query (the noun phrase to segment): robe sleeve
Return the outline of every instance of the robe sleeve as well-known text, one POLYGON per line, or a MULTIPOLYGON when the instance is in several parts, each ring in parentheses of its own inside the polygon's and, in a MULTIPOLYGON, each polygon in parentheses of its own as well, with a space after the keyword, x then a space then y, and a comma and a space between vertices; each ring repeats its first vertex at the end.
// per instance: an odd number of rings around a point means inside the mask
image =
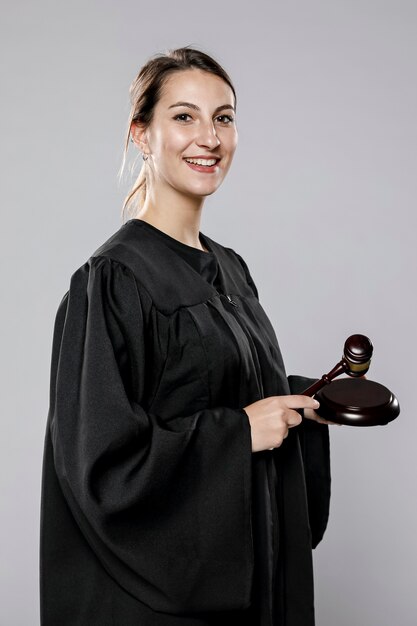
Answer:
MULTIPOLYGON (((327 526, 329 516, 331 488, 330 453, 329 431, 327 425, 318 423, 308 419, 303 419, 301 424, 297 427, 305 476, 310 524, 312 535, 312 547, 315 548, 322 539, 327 526)), ((289 375, 287 378, 291 394, 299 394, 317 380, 297 375, 289 375)), ((259 300, 259 293, 245 261, 239 254, 235 253, 244 269, 247 281, 257 299, 259 300)), ((298 410, 303 417, 303 409, 298 410)))
POLYGON ((147 370, 146 341, 149 298, 129 268, 115 260, 102 256, 91 258, 72 275, 69 289, 61 301, 55 324, 52 354, 49 420, 55 469, 63 494, 77 523, 90 547, 112 578, 129 593, 155 610, 174 614, 239 609, 249 606, 252 580, 253 558, 251 515, 251 443, 250 424, 245 410, 221 406, 184 416, 179 415, 168 424, 143 408, 147 370))
MULTIPOLYGON (((303 461, 308 503, 309 520, 312 536, 312 547, 316 548, 322 539, 327 526, 329 516, 331 489, 330 448, 328 425, 319 423, 309 419, 304 418, 297 428, 303 461)), ((291 394, 298 394, 315 382, 317 379, 294 375, 288 375, 291 394)))

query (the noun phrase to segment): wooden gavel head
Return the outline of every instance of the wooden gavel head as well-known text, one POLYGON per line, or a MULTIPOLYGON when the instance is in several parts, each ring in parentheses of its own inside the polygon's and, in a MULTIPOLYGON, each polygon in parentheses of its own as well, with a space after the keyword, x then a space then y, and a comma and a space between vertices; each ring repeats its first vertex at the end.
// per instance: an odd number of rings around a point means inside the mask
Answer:
POLYGON ((325 419, 342 424, 361 426, 383 425, 396 418, 400 412, 398 400, 392 392, 384 386, 376 382, 362 378, 369 368, 374 347, 368 337, 360 334, 353 334, 346 340, 342 359, 335 365, 333 369, 304 391, 302 395, 315 396, 320 403, 317 413, 325 419), (349 374, 350 379, 345 378, 330 384, 333 379, 343 373, 349 374))
POLYGON ((347 339, 344 345, 344 353, 342 361, 345 361, 345 372, 352 377, 359 377, 364 375, 368 371, 373 353, 373 346, 369 338, 360 334, 354 334, 347 339))

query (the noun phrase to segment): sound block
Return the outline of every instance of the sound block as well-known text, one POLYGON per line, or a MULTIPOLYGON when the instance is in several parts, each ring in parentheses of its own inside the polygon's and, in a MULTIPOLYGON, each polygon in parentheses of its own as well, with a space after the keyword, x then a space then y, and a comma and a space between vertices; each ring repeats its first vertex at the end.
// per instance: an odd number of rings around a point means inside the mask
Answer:
POLYGON ((345 378, 333 381, 321 389, 315 394, 315 398, 320 402, 320 406, 315 412, 325 419, 337 423, 354 426, 370 426, 385 425, 396 418, 400 411, 398 400, 392 392, 383 385, 372 380, 360 378, 345 378))

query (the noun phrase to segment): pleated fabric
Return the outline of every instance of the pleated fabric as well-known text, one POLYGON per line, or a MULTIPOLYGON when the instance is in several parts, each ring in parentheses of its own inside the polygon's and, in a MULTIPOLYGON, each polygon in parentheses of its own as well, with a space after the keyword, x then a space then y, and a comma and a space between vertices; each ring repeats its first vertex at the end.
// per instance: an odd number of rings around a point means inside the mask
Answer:
POLYGON ((199 232, 200 241, 208 251, 188 246, 139 218, 127 221, 74 272, 56 313, 52 345, 49 412, 47 418, 42 476, 40 563, 41 626, 223 626, 314 626, 314 596, 312 550, 320 541, 327 525, 330 497, 330 464, 327 426, 304 420, 277 449, 251 453, 250 421, 243 407, 266 396, 299 393, 315 379, 287 375, 274 329, 259 300, 257 288, 242 255, 199 232))

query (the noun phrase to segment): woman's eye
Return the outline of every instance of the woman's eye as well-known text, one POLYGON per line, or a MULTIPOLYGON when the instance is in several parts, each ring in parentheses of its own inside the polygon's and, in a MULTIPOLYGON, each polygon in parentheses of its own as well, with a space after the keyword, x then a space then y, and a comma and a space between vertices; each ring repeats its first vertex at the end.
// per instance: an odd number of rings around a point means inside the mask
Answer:
MULTIPOLYGON (((184 114, 179 114, 174 117, 173 119, 176 120, 181 117, 185 117, 186 116, 190 117, 190 115, 186 113, 182 113, 184 114)), ((185 120, 178 120, 181 121, 187 121, 185 120)))
POLYGON ((228 120, 227 124, 231 124, 234 120, 234 118, 232 116, 228 115, 222 115, 218 117, 221 118, 226 118, 228 120))

